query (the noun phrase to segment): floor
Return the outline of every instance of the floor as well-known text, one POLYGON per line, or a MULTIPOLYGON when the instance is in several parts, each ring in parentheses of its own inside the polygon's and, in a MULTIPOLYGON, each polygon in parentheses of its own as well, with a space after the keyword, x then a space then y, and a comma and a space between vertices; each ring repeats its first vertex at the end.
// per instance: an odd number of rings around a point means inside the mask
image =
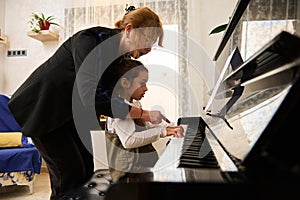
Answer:
POLYGON ((36 176, 36 179, 33 184, 33 194, 30 194, 29 187, 25 185, 23 186, 8 186, 0 188, 0 200, 49 200, 50 194, 50 185, 49 176, 48 172, 42 172, 36 176))

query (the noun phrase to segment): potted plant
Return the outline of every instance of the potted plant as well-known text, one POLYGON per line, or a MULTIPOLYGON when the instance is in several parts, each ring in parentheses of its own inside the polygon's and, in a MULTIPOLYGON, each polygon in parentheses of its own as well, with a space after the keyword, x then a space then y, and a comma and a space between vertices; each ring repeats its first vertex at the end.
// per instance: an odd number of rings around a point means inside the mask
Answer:
POLYGON ((52 20, 56 19, 52 16, 45 17, 45 16, 42 12, 41 15, 39 15, 36 13, 32 13, 32 17, 30 21, 29 22, 31 29, 33 32, 37 33, 41 30, 49 30, 50 24, 55 25, 59 26, 60 25, 52 20))

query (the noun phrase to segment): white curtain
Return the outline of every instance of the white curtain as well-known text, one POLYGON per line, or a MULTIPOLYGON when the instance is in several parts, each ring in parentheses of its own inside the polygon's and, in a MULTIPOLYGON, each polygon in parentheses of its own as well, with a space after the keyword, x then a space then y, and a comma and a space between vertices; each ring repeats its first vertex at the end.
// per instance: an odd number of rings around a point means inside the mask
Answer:
POLYGON ((236 30, 233 36, 232 50, 237 46, 240 48, 243 59, 247 59, 251 56, 256 52, 269 41, 282 31, 286 31, 291 33, 300 35, 299 28, 300 21, 299 20, 299 5, 300 0, 254 0, 250 1, 249 5, 243 15, 241 22, 237 26, 236 30), (262 31, 255 31, 260 30, 262 31))
POLYGON ((186 32, 187 22, 187 9, 188 5, 187 0, 154 0, 148 1, 144 0, 134 1, 115 0, 111 1, 107 0, 87 0, 83 1, 75 1, 72 5, 65 9, 65 38, 80 30, 86 27, 96 26, 99 25, 109 27, 114 27, 114 22, 122 18, 125 13, 125 9, 126 5, 133 5, 136 7, 140 7, 147 6, 156 12, 160 16, 162 20, 164 25, 171 24, 179 24, 179 31, 182 33, 186 32))
POLYGON ((71 5, 65 9, 65 32, 64 37, 66 38, 80 30, 88 27, 97 26, 114 27, 114 23, 118 20, 121 19, 125 12, 126 5, 132 5, 136 7, 142 7, 147 6, 156 12, 160 17, 164 25, 176 25, 179 37, 177 37, 176 42, 177 45, 176 50, 179 52, 176 52, 177 62, 176 66, 178 66, 176 85, 176 110, 173 114, 175 119, 178 116, 183 116, 190 113, 189 101, 188 76, 187 65, 188 67, 187 54, 187 46, 188 4, 188 0, 137 0, 133 1, 115 0, 85 0, 81 1, 77 0, 71 5))

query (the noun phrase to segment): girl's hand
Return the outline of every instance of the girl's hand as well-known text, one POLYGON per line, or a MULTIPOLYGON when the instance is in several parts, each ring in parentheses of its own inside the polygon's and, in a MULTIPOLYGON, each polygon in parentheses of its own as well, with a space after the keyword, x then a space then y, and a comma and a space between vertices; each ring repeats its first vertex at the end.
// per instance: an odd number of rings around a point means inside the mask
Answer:
POLYGON ((184 137, 184 130, 182 126, 168 126, 166 127, 167 131, 167 136, 171 136, 173 135, 175 137, 180 138, 184 137))

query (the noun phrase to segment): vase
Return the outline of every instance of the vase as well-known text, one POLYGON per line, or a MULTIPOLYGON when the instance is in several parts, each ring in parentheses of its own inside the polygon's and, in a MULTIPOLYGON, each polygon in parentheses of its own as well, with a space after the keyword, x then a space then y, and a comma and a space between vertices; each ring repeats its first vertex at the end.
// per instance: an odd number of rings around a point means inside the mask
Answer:
POLYGON ((46 21, 44 25, 43 21, 39 21, 40 29, 41 30, 49 30, 50 24, 50 22, 46 21))

